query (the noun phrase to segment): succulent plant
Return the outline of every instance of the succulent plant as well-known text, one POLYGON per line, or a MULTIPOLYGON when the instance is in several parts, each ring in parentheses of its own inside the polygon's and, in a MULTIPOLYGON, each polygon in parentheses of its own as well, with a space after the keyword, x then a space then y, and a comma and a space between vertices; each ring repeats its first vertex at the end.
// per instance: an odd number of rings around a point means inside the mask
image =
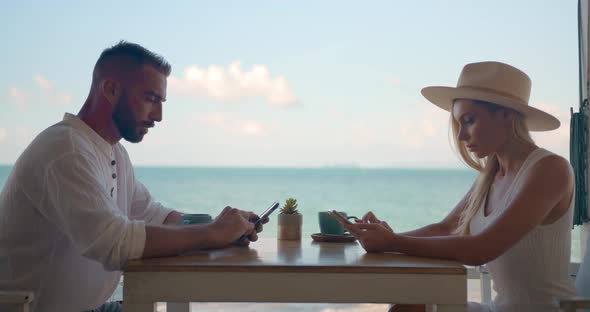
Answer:
POLYGON ((286 201, 285 205, 281 208, 281 213, 284 214, 294 214, 298 213, 297 209, 298 203, 297 205, 297 200, 293 198, 288 198, 286 201))

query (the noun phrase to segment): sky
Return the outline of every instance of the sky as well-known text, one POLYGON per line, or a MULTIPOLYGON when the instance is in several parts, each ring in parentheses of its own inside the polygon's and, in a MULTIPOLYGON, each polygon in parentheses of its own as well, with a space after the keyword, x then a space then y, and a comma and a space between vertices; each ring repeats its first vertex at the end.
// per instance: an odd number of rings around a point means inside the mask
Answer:
POLYGON ((455 86, 462 67, 466 63, 491 60, 508 63, 526 72, 532 79, 531 105, 555 114, 563 125, 558 130, 533 135, 537 144, 568 158, 570 107, 578 108, 577 0, 419 1, 138 1, 18 1, 0 0, 0 6, 0 134, 0 164, 13 164, 32 139, 45 128, 61 120, 65 112, 77 113, 88 95, 93 66, 102 50, 124 40, 137 43, 165 57, 172 64, 172 73, 168 80, 167 99, 163 107, 163 120, 138 144, 123 142, 136 166, 282 167, 331 167, 460 168, 464 167, 450 147, 448 130, 449 114, 426 101, 420 94, 421 88, 431 85, 455 86))

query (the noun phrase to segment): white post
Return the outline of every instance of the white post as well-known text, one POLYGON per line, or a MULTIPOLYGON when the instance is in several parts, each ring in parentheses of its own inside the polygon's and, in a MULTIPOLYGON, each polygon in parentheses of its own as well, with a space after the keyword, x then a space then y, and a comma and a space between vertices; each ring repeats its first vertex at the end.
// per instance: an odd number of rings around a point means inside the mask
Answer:
POLYGON ((590 230, 590 223, 588 222, 580 226, 580 255, 581 261, 586 252, 586 249, 588 237, 590 230))
POLYGON ((127 301, 129 300, 125 300, 123 303, 123 311, 128 312, 155 312, 157 311, 156 307, 156 303, 132 303, 127 301))
MULTIPOLYGON (((581 50, 581 64, 578 65, 583 67, 581 78, 583 83, 582 88, 582 98, 588 98, 590 91, 589 76, 590 78, 590 68, 589 64, 590 58, 590 51, 589 47, 590 37, 589 25, 590 19, 590 9, 588 0, 582 0, 580 3, 580 9, 582 33, 580 46, 581 50)), ((581 248, 580 249, 580 256, 582 257, 585 255, 586 243, 590 229, 590 221, 581 226, 580 235, 581 248)), ((589 178, 587 173, 586 178, 587 193, 590 189, 589 178)), ((590 164, 590 153, 587 154, 587 164, 590 164)), ((589 135, 586 136, 590 142, 590 127, 589 129, 589 135)), ((590 204, 588 208, 590 213, 590 204)))
POLYGON ((480 280, 480 284, 481 302, 484 304, 490 304, 492 300, 491 278, 489 272, 485 271, 486 272, 481 272, 480 280))
POLYGON ((166 311, 169 312, 190 312, 190 303, 188 302, 168 302, 166 311))

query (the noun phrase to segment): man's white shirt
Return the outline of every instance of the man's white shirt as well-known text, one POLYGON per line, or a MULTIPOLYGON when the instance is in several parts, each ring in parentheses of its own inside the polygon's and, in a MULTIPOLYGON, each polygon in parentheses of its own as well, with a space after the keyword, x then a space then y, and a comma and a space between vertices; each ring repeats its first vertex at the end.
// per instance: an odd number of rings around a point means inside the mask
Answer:
POLYGON ((111 296, 121 276, 120 271, 128 260, 140 258, 143 253, 146 236, 145 223, 162 224, 171 211, 154 200, 144 185, 136 180, 128 154, 121 144, 110 145, 75 115, 66 114, 63 120, 40 133, 26 149, 16 162, 0 195, 0 290, 34 290, 33 312, 79 312, 100 306, 111 296))

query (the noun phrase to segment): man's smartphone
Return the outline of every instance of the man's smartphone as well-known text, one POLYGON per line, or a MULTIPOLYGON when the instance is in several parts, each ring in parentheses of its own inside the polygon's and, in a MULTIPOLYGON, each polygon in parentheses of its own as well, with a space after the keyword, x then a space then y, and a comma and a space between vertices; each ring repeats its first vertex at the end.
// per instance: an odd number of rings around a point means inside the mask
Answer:
POLYGON ((353 224, 348 218, 337 211, 333 210, 329 212, 338 219, 341 223, 352 224, 353 224))
POLYGON ((275 201, 272 205, 265 210, 257 221, 253 222, 256 227, 262 220, 266 218, 279 207, 279 202, 277 201, 275 201))

